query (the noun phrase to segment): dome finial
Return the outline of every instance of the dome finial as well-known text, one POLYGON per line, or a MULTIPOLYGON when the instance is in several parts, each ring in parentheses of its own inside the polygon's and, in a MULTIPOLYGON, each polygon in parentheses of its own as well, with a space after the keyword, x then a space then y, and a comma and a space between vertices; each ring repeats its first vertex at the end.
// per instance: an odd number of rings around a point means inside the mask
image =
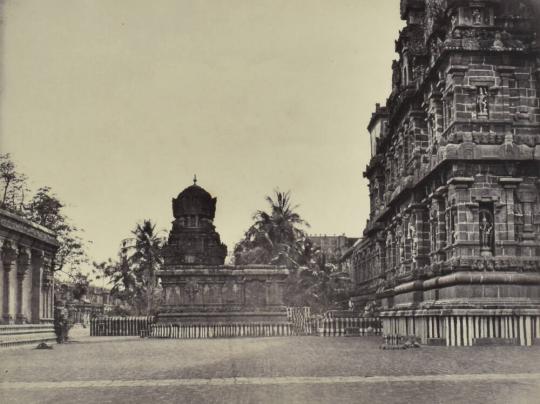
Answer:
POLYGON ((195 173, 193 180, 194 185, 196 185, 197 181, 197 178, 195 173))

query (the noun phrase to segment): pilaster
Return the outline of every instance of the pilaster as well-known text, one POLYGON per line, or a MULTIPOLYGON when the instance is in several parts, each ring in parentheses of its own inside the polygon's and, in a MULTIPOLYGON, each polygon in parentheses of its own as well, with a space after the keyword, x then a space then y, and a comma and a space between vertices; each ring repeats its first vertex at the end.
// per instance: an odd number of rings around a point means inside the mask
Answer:
POLYGON ((11 291, 13 287, 11 280, 11 272, 16 261, 17 255, 17 251, 9 241, 5 240, 3 243, 1 251, 1 257, 3 268, 3 280, 2 319, 5 324, 12 324, 14 319, 11 311, 11 291))
POLYGON ((29 320, 23 315, 23 289, 24 281, 27 271, 30 266, 30 254, 27 248, 23 247, 19 247, 19 250, 17 258, 17 283, 15 291, 16 291, 16 323, 23 324, 29 320))

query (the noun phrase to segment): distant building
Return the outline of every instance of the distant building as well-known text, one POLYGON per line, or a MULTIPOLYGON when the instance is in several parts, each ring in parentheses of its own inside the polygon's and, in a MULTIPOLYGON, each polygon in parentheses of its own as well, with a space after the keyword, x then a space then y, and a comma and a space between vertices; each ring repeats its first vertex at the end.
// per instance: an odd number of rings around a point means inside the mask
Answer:
POLYGON ((354 238, 348 237, 344 234, 340 235, 328 235, 308 235, 308 239, 317 247, 320 249, 321 253, 325 255, 326 262, 331 263, 339 264, 341 260, 340 259, 347 250, 354 245, 358 238, 354 238))
POLYGON ((122 301, 112 296, 109 289, 90 285, 82 295, 78 296, 75 285, 70 283, 63 283, 57 286, 56 298, 65 304, 69 314, 69 318, 72 323, 78 323, 88 325, 92 316, 106 314, 113 312, 113 308, 122 306, 122 301))

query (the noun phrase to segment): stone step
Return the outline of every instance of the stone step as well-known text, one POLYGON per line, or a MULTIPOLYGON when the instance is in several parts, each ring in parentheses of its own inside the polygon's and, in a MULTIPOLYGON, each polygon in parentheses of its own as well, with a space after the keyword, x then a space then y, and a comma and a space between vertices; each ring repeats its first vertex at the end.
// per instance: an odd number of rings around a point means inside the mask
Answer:
POLYGON ((6 347, 24 344, 28 344, 52 341, 56 340, 56 336, 52 325, 5 325, 0 327, 0 347, 6 347))

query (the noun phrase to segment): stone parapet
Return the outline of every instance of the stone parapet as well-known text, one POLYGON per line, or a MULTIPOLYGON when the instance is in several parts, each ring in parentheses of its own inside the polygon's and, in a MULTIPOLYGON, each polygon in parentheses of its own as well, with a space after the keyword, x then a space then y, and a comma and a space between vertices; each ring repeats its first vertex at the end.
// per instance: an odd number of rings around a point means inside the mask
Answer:
POLYGON ((158 322, 200 323, 223 322, 229 321, 241 323, 268 322, 277 322, 286 321, 286 311, 283 301, 283 292, 284 282, 289 273, 286 268, 258 265, 254 266, 168 266, 157 274, 161 279, 163 289, 164 303, 159 307, 158 322))

